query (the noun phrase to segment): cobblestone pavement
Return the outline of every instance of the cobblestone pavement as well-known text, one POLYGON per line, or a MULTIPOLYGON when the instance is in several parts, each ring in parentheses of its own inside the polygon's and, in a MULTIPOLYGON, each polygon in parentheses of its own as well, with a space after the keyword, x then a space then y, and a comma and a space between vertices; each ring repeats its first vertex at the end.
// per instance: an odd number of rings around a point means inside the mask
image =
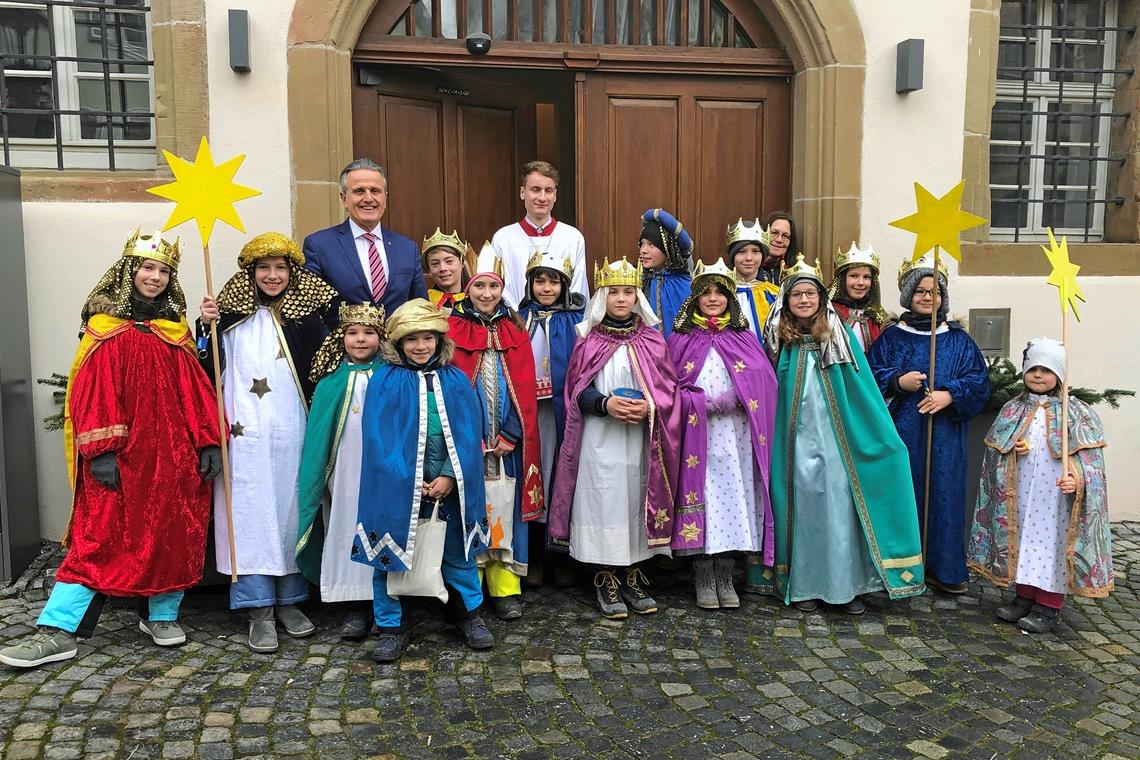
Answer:
MULTIPOLYGON (((52 758, 411 757, 743 758, 748 757, 1140 757, 1140 606, 1136 587, 1140 564, 1140 522, 1115 525, 1117 592, 1105 601, 1071 601, 1056 634, 1030 637, 992 617, 1000 596, 989 584, 972 583, 966 597, 928 595, 899 603, 872 600, 866 615, 856 619, 834 612, 802 614, 769 600, 745 596, 742 610, 706 612, 695 607, 687 574, 656 573, 660 614, 621 622, 604 621, 594 610, 592 588, 527 591, 525 619, 516 623, 491 623, 500 642, 491 652, 470 652, 428 605, 413 612, 412 645, 396 665, 377 666, 369 657, 372 643, 346 644, 337 640, 338 611, 313 609, 318 635, 304 640, 283 639, 277 655, 255 655, 245 647, 244 621, 224 609, 221 595, 188 596, 182 618, 191 639, 179 649, 157 648, 138 632, 134 603, 107 607, 97 637, 81 645, 78 658, 28 672, 0 668, 0 742, 3 758, 52 758)), ((30 631, 50 580, 51 553, 18 584, 0 595, 0 619, 5 640, 30 631)))

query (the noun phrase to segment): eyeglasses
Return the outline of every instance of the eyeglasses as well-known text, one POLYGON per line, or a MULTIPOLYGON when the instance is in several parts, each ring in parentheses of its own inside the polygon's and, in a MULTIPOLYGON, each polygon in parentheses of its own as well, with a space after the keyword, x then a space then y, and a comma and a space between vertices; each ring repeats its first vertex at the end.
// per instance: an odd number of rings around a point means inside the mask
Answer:
POLYGON ((790 240, 792 234, 780 231, 775 231, 770 233, 770 238, 786 240, 790 240))
POLYGON ((814 289, 807 291, 791 291, 788 295, 789 300, 817 300, 819 297, 819 292, 814 289))
POLYGON ((916 289, 914 292, 913 297, 921 300, 928 297, 933 298, 938 291, 930 289, 916 289))

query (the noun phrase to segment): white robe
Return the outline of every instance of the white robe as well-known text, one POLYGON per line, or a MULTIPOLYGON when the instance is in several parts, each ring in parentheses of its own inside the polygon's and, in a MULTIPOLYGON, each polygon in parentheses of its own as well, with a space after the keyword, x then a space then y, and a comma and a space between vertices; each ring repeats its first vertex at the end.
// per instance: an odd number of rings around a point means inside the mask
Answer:
MULTIPOLYGON (((704 553, 711 554, 732 551, 758 552, 761 548, 761 520, 757 510, 763 508, 762 480, 757 476, 749 424, 743 409, 738 406, 728 415, 708 415, 706 467, 704 490, 706 527, 704 553)), ((704 390, 706 399, 713 399, 733 390, 728 370, 719 354, 711 348, 695 383, 704 390)))
POLYGON ((574 270, 571 285, 572 291, 582 294, 585 299, 589 299, 586 272, 585 245, 583 236, 576 228, 568 224, 556 220, 555 228, 548 237, 529 237, 517 221, 498 230, 493 237, 491 243, 503 262, 504 284, 503 298, 511 308, 516 308, 526 295, 526 265, 535 253, 551 251, 557 254, 560 261, 568 255, 574 270))
MULTIPOLYGON (((646 421, 633 425, 584 413, 579 465, 570 520, 570 555, 579 561, 606 566, 629 566, 658 554, 669 555, 668 547, 649 549, 645 518, 648 458, 646 421)), ((594 387, 606 395, 618 388, 638 388, 632 369, 627 346, 616 351, 594 380, 594 387)))
POLYGON ((1067 571, 1065 551, 1070 519, 1068 499, 1055 483, 1061 476, 1062 460, 1053 458, 1046 443, 1046 413, 1044 407, 1038 406, 1024 436, 1031 448, 1027 454, 1017 458, 1018 560, 1016 576, 1016 583, 1031 585, 1048 592, 1067 593, 1067 571))
MULTIPOLYGON (((255 313, 220 336, 227 360, 223 376, 223 392, 227 421, 231 426, 229 446, 237 574, 281 576, 299 572, 295 559, 299 517, 297 481, 307 415, 307 411, 279 324, 268 308, 259 307, 255 313)), ((218 572, 231 574, 223 479, 215 479, 215 542, 218 572)))
POLYGON ((320 587, 321 601, 328 602, 369 600, 373 598, 373 570, 370 566, 351 560, 350 556, 356 531, 362 452, 362 413, 371 371, 360 370, 350 373, 353 379, 352 396, 341 433, 333 472, 329 482, 330 499, 322 505, 326 529, 321 564, 320 587))

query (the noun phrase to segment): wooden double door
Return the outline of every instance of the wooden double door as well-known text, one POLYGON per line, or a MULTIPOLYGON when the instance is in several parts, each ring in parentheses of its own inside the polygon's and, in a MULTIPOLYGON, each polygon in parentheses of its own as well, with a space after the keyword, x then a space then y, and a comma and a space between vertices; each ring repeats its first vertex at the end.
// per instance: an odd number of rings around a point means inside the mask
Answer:
POLYGON ((456 230, 477 247, 499 227, 521 217, 518 168, 540 154, 558 165, 563 175, 555 216, 579 226, 585 237, 589 264, 634 253, 643 210, 660 206, 674 213, 694 237, 698 256, 710 262, 723 254, 726 225, 790 205, 790 84, 785 77, 705 77, 581 72, 565 76, 564 98, 558 86, 544 86, 540 77, 529 84, 505 82, 501 76, 480 76, 478 69, 392 70, 354 91, 354 154, 371 157, 386 166, 391 191, 385 225, 418 239, 439 227, 456 230), (557 139, 540 141, 536 121, 538 109, 554 99, 557 139))

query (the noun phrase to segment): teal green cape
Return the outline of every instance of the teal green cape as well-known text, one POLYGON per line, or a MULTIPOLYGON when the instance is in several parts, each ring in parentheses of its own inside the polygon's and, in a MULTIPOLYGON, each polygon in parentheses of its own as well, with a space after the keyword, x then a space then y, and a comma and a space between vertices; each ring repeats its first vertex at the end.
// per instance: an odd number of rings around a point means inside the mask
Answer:
MULTIPOLYGON (((911 481, 907 449, 899 437, 862 351, 852 335, 850 339, 855 362, 836 363, 817 371, 828 409, 828 413, 851 488, 851 493, 872 561, 892 599, 924 593, 925 587, 918 518, 911 481)), ((778 396, 770 479, 775 528, 775 582, 777 593, 789 602, 789 570, 793 550, 812 552, 812 546, 792 547, 796 506, 794 470, 795 429, 806 378, 806 351, 819 344, 806 340, 784 345, 777 364, 778 396)))
MULTIPOLYGON (((333 473, 340 441, 358 373, 380 366, 382 362, 378 359, 370 364, 356 364, 342 363, 336 370, 319 381, 310 406, 298 479, 299 520, 296 559, 299 570, 311 582, 319 586, 325 527, 323 523, 322 503, 329 479, 333 473)), ((357 504, 347 505, 355 513, 357 504)))

